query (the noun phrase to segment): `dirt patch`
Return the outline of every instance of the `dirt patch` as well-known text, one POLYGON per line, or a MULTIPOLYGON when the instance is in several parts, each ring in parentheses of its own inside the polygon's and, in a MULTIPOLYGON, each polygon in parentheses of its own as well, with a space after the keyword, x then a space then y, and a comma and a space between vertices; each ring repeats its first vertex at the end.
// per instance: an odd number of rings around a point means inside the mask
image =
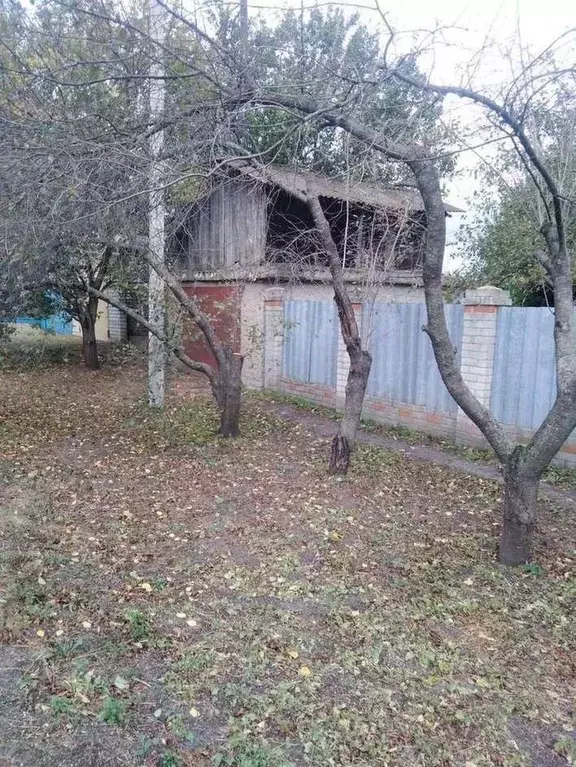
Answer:
POLYGON ((532 767, 564 767, 567 763, 567 756, 572 758, 572 754, 576 753, 576 730, 560 730, 552 726, 529 722, 515 717, 509 724, 509 730, 512 737, 521 748, 529 752, 532 767))

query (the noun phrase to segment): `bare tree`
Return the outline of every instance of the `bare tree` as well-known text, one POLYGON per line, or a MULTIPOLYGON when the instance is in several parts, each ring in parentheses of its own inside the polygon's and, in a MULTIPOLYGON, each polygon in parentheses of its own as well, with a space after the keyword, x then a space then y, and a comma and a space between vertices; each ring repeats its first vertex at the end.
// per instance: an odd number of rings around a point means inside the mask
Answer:
MULTIPOLYGON (((500 560, 505 563, 516 564, 528 561, 532 554, 532 540, 536 517, 536 503, 540 477, 576 426, 576 351, 574 327, 573 280, 572 274, 573 258, 567 243, 566 220, 574 201, 564 194, 561 178, 556 177, 541 147, 530 133, 530 111, 535 107, 532 88, 517 90, 511 106, 469 88, 422 83, 396 73, 412 85, 441 94, 451 94, 484 107, 513 138, 514 145, 542 200, 544 215, 540 230, 545 248, 538 253, 538 259, 545 270, 553 290, 555 319, 554 330, 557 387, 555 403, 527 445, 514 445, 491 413, 472 398, 456 369, 454 357, 448 353, 449 339, 440 315, 443 311, 441 283, 443 236, 435 205, 439 192, 433 166, 428 162, 411 165, 427 207, 429 222, 428 269, 425 274, 430 333, 440 372, 452 395, 487 438, 502 464, 504 476, 504 515, 500 543, 500 560)), ((558 76, 556 72, 551 72, 544 76, 552 90, 558 76)), ((576 99, 576 89, 570 97, 576 99)))
POLYGON ((328 471, 332 474, 346 474, 350 465, 350 461, 361 419, 364 398, 371 367, 372 359, 368 351, 363 348, 361 335, 345 279, 342 256, 334 239, 329 221, 324 212, 318 191, 314 188, 312 179, 308 182, 305 191, 288 184, 285 176, 280 183, 277 175, 276 180, 286 193, 305 203, 310 211, 315 231, 297 232, 298 243, 292 248, 283 242, 282 255, 290 261, 294 272, 301 266, 302 252, 307 250, 303 245, 303 239, 308 244, 313 244, 315 233, 319 237, 322 250, 327 259, 338 315, 341 334, 350 360, 345 397, 344 412, 337 433, 332 442, 328 471))
POLYGON ((332 442, 329 468, 330 474, 346 474, 349 468, 351 452, 354 446, 361 418, 365 394, 372 362, 372 358, 369 352, 363 348, 361 336, 354 310, 345 282, 340 254, 332 235, 329 223, 324 213, 317 193, 312 189, 307 190, 307 201, 328 259, 341 333, 350 361, 345 395, 344 412, 337 433, 332 442))
MULTIPOLYGON (((538 488, 542 474, 576 426, 576 351, 574 343, 574 313, 572 295, 572 255, 567 248, 565 226, 566 208, 574 202, 566 198, 526 128, 532 99, 532 92, 525 93, 524 101, 517 92, 514 112, 504 104, 468 88, 436 86, 408 77, 396 68, 390 73, 417 88, 430 90, 440 94, 453 94, 481 105, 490 111, 514 141, 545 202, 546 218, 540 230, 547 250, 542 260, 554 289, 557 397, 550 411, 527 445, 514 444, 503 427, 469 389, 461 375, 445 319, 442 285, 442 270, 446 238, 445 210, 441 190, 441 177, 436 158, 424 147, 395 140, 340 111, 327 109, 310 97, 276 93, 252 93, 247 97, 262 104, 278 105, 312 115, 350 133, 390 159, 405 163, 410 169, 423 199, 426 212, 426 243, 423 272, 428 321, 425 329, 430 338, 441 376, 448 390, 465 413, 480 429, 495 452, 502 466, 504 478, 504 508, 499 557, 505 564, 518 564, 531 560, 538 488)), ((553 72, 548 79, 555 82, 559 75, 553 72)))
POLYGON ((169 270, 165 263, 149 252, 144 252, 143 257, 170 291, 178 304, 194 324, 198 327, 206 341, 216 361, 215 366, 192 359, 185 353, 181 339, 169 332, 165 326, 155 324, 119 299, 91 287, 87 288, 89 294, 114 306, 131 317, 155 337, 164 354, 171 353, 192 371, 203 374, 208 378, 220 415, 220 424, 219 433, 226 437, 237 437, 240 432, 240 417, 242 393, 241 375, 244 357, 219 339, 208 316, 195 298, 187 294, 178 278, 169 270))
MULTIPOLYGON (((5 228, 7 241, 15 252, 14 263, 33 245, 39 251, 49 243, 54 252, 54 263, 60 272, 59 293, 73 288, 79 305, 87 307, 82 325, 87 334, 86 352, 94 360, 93 327, 97 299, 115 301, 108 293, 110 254, 121 249, 148 263, 157 298, 148 317, 138 319, 152 334, 152 345, 163 359, 167 342, 174 347, 165 327, 162 297, 167 286, 205 337, 215 359, 215 366, 201 364, 179 353, 189 367, 208 376, 221 413, 221 434, 234 437, 239 431, 242 357, 218 338, 209 317, 185 291, 164 263, 165 227, 164 193, 177 189, 178 182, 193 184, 203 173, 194 162, 199 151, 213 147, 213 111, 206 99, 199 106, 185 73, 173 74, 181 60, 178 45, 192 42, 173 29, 170 49, 155 20, 148 26, 145 18, 117 17, 104 2, 99 7, 55 6, 40 23, 33 11, 24 13, 26 35, 21 47, 10 53, 7 69, 13 81, 14 96, 0 102, 0 121, 6 130, 0 131, 1 165, 9 183, 0 187, 0 222, 5 228), (79 243, 89 253, 105 254, 97 264, 93 259, 78 285, 67 284, 68 253, 77 253, 79 243), (149 84, 150 114, 143 116, 144 85, 149 84), (182 131, 182 112, 187 111, 186 125, 182 131), (180 106, 185 91, 187 108, 180 106), (189 123, 196 118, 194 134, 189 123)), ((153 399, 157 405, 163 400, 163 371, 153 399)), ((161 4, 154 0, 154 14, 164 13, 161 4)))

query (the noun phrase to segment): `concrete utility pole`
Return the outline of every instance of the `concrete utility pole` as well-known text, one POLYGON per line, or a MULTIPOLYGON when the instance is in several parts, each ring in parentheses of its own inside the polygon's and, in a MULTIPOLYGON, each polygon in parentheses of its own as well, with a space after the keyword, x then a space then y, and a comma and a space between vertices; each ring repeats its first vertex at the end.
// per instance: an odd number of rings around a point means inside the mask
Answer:
MULTIPOLYGON (((164 144, 164 130, 153 131, 150 140, 149 203, 149 251, 159 260, 164 262, 165 254, 165 210, 163 185, 163 169, 161 157, 164 144)), ((149 35, 154 44, 151 54, 151 60, 149 68, 149 111, 151 124, 163 116, 165 102, 164 66, 162 46, 165 38, 165 23, 163 9, 156 0, 149 0, 149 35)), ((153 334, 149 332, 148 347, 148 399, 150 407, 162 407, 164 403, 166 364, 166 352, 164 344, 153 334)), ((149 266, 149 296, 148 300, 149 322, 155 327, 165 328, 166 320, 166 294, 164 280, 149 266)))

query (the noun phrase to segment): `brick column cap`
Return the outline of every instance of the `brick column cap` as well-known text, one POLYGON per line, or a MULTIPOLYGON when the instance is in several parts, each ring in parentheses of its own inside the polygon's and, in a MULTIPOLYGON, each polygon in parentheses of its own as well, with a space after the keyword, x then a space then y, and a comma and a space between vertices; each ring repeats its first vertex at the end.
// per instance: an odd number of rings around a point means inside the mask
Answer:
POLYGON ((477 305, 492 306, 510 306, 512 302, 509 291, 501 289, 495 286, 488 285, 473 289, 467 289, 462 303, 467 306, 477 305))
POLYGON ((271 287, 263 290, 264 301, 282 301, 284 297, 285 293, 285 289, 280 287, 271 287))

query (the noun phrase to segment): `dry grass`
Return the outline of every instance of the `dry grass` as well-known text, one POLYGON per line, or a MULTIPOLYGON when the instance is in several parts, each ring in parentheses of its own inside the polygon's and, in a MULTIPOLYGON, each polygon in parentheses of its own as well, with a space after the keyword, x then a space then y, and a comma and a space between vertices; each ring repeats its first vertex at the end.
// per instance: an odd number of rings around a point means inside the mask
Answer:
POLYGON ((0 373, 0 576, 2 645, 0 655, 0 758, 13 765, 226 765, 230 767, 331 766, 465 767, 561 766, 574 756, 574 522, 567 512, 542 505, 537 566, 511 572, 494 564, 500 494, 496 485, 374 448, 359 449, 351 476, 344 482, 325 476, 326 443, 297 425, 278 422, 248 396, 241 439, 228 443, 213 436, 215 416, 210 403, 191 395, 182 381, 164 414, 151 414, 142 403, 143 373, 131 365, 93 374, 70 366, 0 373))

